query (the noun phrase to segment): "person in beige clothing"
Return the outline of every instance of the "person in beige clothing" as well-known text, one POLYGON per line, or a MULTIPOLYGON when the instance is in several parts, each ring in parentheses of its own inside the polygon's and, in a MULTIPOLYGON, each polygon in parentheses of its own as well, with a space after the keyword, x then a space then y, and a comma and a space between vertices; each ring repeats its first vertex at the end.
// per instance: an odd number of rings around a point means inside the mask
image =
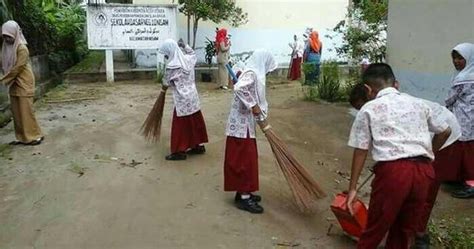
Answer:
POLYGON ((227 90, 229 82, 229 77, 226 66, 229 62, 229 58, 230 48, 231 44, 227 36, 227 29, 221 29, 217 31, 215 45, 216 43, 216 48, 218 67, 218 83, 221 89, 227 90))
POLYGON ((18 139, 10 144, 14 145, 22 144, 27 145, 37 145, 41 144, 43 137, 41 131, 34 114, 33 104, 35 89, 35 79, 29 59, 29 51, 26 45, 27 43, 18 24, 14 21, 9 21, 3 24, 2 29, 3 42, 2 51, 2 67, 4 75, 1 79, 1 82, 9 87, 10 102, 14 123, 16 139, 18 139))

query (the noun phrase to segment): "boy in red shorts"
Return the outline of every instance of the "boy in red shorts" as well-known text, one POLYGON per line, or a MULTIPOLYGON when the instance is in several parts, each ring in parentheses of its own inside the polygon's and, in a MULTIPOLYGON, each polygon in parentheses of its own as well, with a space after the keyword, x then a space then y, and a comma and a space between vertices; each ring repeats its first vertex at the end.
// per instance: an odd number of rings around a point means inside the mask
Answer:
POLYGON ((372 156, 377 163, 374 169, 375 177, 372 183, 372 190, 369 208, 369 214, 367 226, 358 243, 358 248, 369 249, 376 249, 388 231, 386 248, 408 249, 413 243, 416 233, 423 224, 422 216, 426 211, 429 190, 433 183, 435 175, 431 162, 434 158, 434 153, 445 143, 451 132, 447 123, 443 120, 435 118, 429 106, 421 100, 401 93, 393 87, 396 81, 391 67, 383 63, 377 63, 369 66, 363 74, 362 79, 368 90, 368 97, 371 101, 362 106, 353 124, 348 145, 354 148, 351 178, 347 203, 350 212, 352 212, 352 205, 357 195, 356 189, 358 179, 365 162, 370 147, 372 156), (430 132, 436 134, 431 140, 430 132))

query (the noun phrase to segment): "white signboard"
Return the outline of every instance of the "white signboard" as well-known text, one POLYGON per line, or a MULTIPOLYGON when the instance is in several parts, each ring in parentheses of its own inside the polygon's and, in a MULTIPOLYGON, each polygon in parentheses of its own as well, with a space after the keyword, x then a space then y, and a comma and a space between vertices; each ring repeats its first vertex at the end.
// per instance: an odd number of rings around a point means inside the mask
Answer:
POLYGON ((104 4, 100 5, 89 5, 87 8, 87 19, 88 41, 89 49, 157 49, 165 39, 170 38, 176 39, 176 33, 177 9, 176 5, 135 5, 104 4))

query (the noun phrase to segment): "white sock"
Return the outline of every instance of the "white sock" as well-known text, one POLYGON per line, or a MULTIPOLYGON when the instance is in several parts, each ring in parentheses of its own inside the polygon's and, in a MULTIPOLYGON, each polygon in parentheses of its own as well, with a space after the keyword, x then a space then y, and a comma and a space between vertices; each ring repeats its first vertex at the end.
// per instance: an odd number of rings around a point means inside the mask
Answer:
POLYGON ((241 199, 249 199, 250 198, 250 194, 242 194, 241 197, 241 199))

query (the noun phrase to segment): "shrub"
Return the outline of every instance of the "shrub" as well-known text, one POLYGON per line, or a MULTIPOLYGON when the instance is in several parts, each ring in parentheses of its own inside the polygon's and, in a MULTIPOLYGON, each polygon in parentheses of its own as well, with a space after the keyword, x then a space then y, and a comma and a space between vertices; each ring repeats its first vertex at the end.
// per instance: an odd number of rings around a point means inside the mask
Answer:
POLYGON ((340 87, 341 86, 339 68, 337 63, 333 61, 323 63, 321 67, 322 71, 322 78, 319 83, 317 87, 318 96, 322 99, 331 102, 333 102, 341 100, 340 87))
POLYGON ((317 80, 319 79, 316 79, 316 81, 311 81, 308 76, 311 75, 316 72, 316 68, 315 68, 314 64, 310 63, 303 63, 302 68, 303 68, 303 72, 305 77, 304 82, 303 84, 308 85, 314 85, 318 83, 317 80))
POLYGON ((50 54, 50 63, 53 72, 61 72, 83 59, 88 52, 87 45, 85 41, 84 32, 86 17, 85 11, 80 6, 77 1, 41 0, 0 0, 0 9, 2 21, 12 18, 19 23, 28 42, 29 51, 32 56, 37 55, 50 54))
POLYGON ((215 42, 210 40, 210 39, 206 37, 206 40, 205 45, 206 43, 205 50, 205 59, 206 63, 210 65, 212 64, 212 60, 213 58, 217 53, 215 45, 215 42))
POLYGON ((358 68, 354 68, 354 67, 349 69, 349 73, 346 78, 345 83, 342 88, 341 96, 342 100, 348 100, 350 95, 350 93, 355 85, 359 83, 360 83, 360 78, 361 76, 360 71, 358 68))

